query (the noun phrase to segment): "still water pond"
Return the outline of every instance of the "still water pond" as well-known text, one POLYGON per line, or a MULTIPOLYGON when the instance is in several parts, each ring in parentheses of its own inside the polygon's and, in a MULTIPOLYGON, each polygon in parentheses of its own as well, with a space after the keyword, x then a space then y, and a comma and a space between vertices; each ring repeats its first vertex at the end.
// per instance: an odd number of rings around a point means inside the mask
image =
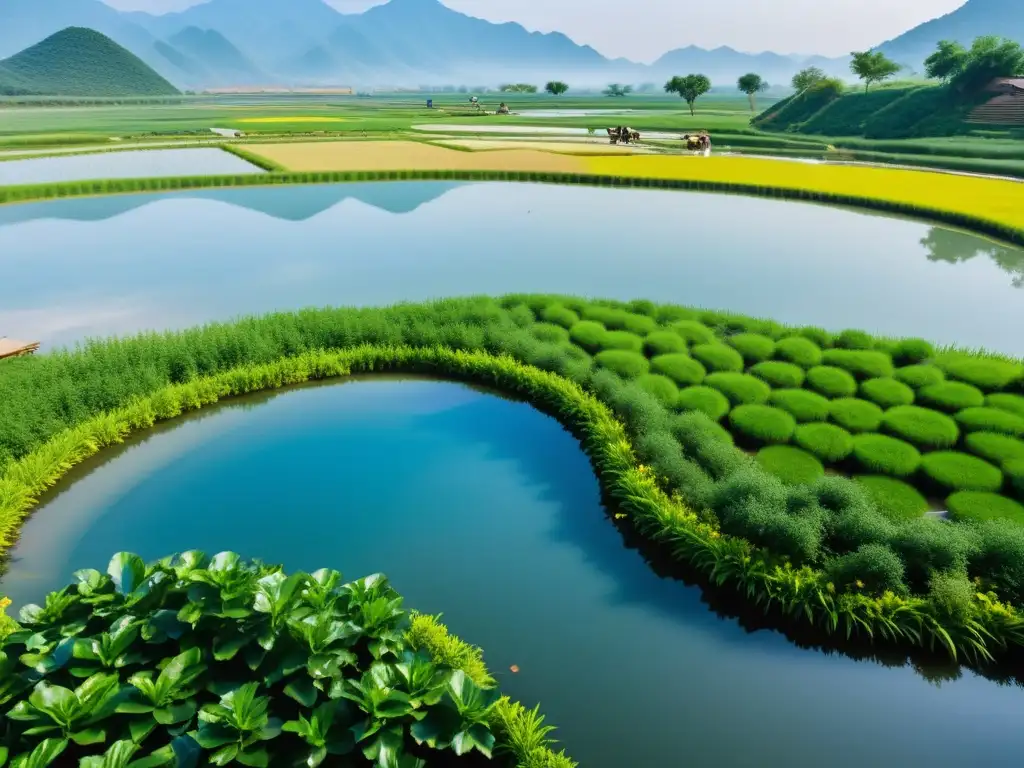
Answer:
POLYGON ((1001 766, 1020 765, 1024 693, 969 674, 938 689, 912 671, 799 649, 774 632, 745 633, 734 620, 717 617, 701 601, 700 590, 657 577, 637 552, 627 549, 602 509, 596 479, 574 440, 553 420, 523 405, 456 384, 419 380, 371 379, 261 396, 197 414, 105 455, 115 460, 84 467, 29 520, 1 588, 21 604, 63 584, 78 567, 104 567, 113 551, 132 550, 149 559, 194 547, 212 553, 228 548, 294 569, 337 568, 350 578, 385 570, 413 608, 442 613, 454 632, 485 648, 487 661, 508 693, 530 705, 539 701, 563 744, 586 768, 697 766, 1001 766))
POLYGON ((230 153, 214 148, 192 148, 188 149, 167 149, 159 151, 122 151, 58 157, 33 158, 0 162, 0 185, 12 185, 100 179, 162 177, 201 175, 265 173, 262 169, 230 153))
POLYGON ((1024 354, 1024 251, 922 223, 809 204, 733 196, 663 191, 498 183, 387 182, 363 184, 229 189, 57 201, 0 208, 0 334, 43 341, 45 348, 92 336, 180 327, 252 313, 341 304, 369 305, 480 293, 559 292, 623 299, 639 298, 699 305, 838 329, 850 327, 1024 354))

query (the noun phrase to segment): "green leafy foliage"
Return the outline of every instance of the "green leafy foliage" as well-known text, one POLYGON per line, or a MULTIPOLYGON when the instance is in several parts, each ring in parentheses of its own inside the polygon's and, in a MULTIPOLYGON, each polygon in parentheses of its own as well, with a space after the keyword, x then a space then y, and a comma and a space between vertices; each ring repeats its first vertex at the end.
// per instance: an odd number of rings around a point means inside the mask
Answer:
POLYGON ((807 383, 810 388, 829 398, 840 398, 851 397, 857 392, 857 384, 852 374, 840 368, 829 366, 817 366, 808 370, 807 383))
POLYGON ((875 378, 862 382, 860 386, 860 394, 863 399, 873 402, 883 408, 891 408, 896 406, 909 405, 913 403, 915 398, 914 390, 907 385, 893 378, 875 378))
POLYGON ((802 368, 794 364, 781 361, 765 361, 752 366, 749 372, 767 383, 774 388, 798 388, 802 386, 806 375, 802 368))
POLYGON ((779 389, 771 392, 770 399, 771 404, 788 412, 799 422, 809 422, 824 421, 829 417, 830 407, 828 399, 814 392, 801 389, 779 389))
POLYGON ((775 341, 767 336, 755 333, 741 333, 727 337, 726 342, 738 351, 746 363, 750 365, 770 360, 773 356, 775 351, 775 341))
POLYGON ((935 353, 934 345, 924 339, 906 338, 897 341, 891 350, 893 361, 899 366, 909 366, 924 362, 934 357, 935 353))
POLYGON ((728 398, 720 392, 710 387, 704 386, 692 386, 681 390, 676 400, 676 408, 682 411, 695 411, 703 413, 715 421, 719 421, 727 415, 730 409, 730 404, 728 398))
POLYGON ((979 407, 975 408, 967 408, 955 414, 955 418, 965 432, 986 431, 1000 433, 1024 438, 1024 417, 999 408, 979 407))
POLYGON ((532 326, 531 330, 534 336, 539 340, 551 343, 561 344, 569 342, 569 333, 567 329, 561 326, 550 323, 537 323, 532 326))
POLYGON ((984 406, 985 396, 978 388, 966 383, 954 381, 944 381, 939 383, 924 386, 919 391, 919 396, 922 403, 952 413, 967 408, 984 406))
POLYGON ((678 353, 684 353, 688 350, 686 343, 680 335, 671 331, 655 331, 647 336, 644 340, 644 351, 651 357, 662 355, 678 353))
POLYGON ((971 384, 986 392, 1001 390, 1024 376, 1024 365, 996 358, 988 358, 968 355, 960 353, 949 353, 937 357, 934 362, 949 378, 971 384))
POLYGON ((886 431, 919 447, 928 449, 953 447, 957 442, 959 437, 959 428, 952 418, 936 411, 911 405, 893 407, 884 413, 882 425, 886 431))
POLYGON ((674 406, 677 402, 679 397, 679 390, 673 380, 665 376, 658 374, 645 374, 637 377, 637 385, 654 396, 664 405, 670 407, 674 406))
POLYGON ((651 359, 651 368, 652 372, 666 376, 682 387, 686 387, 699 384, 703 381, 706 375, 706 370, 700 362, 684 354, 666 354, 657 356, 651 359))
POLYGON ((911 520, 919 518, 927 512, 929 507, 927 500, 914 486, 895 478, 882 475, 857 476, 857 481, 866 489, 881 511, 894 520, 911 520))
POLYGON ((915 389, 919 389, 942 382, 945 376, 942 370, 932 365, 909 365, 895 370, 893 375, 895 379, 915 389))
POLYGON ((832 420, 847 430, 854 433, 867 433, 876 431, 881 425, 884 414, 881 408, 873 403, 855 398, 840 398, 831 401, 829 405, 829 412, 832 420))
POLYGON ((964 442, 967 449, 973 454, 989 461, 996 465, 1001 466, 1009 462, 1024 460, 1024 441, 1010 436, 997 433, 981 432, 974 432, 967 435, 964 442))
POLYGON ((879 473, 896 477, 907 477, 913 474, 921 464, 921 454, 914 446, 895 438, 877 434, 861 434, 854 438, 854 456, 865 469, 873 473, 879 473))
POLYGON ((756 460, 761 467, 787 484, 810 484, 824 475, 824 469, 821 462, 813 455, 796 447, 784 445, 772 445, 761 449, 756 456, 756 460))
POLYGON ((1003 474, 998 468, 976 457, 952 451, 938 451, 925 455, 921 463, 922 472, 935 483, 945 489, 995 492, 1001 488, 1003 483, 1003 474))
POLYGON ((995 393, 986 397, 985 404, 989 407, 1007 411, 1024 419, 1024 396, 1005 393, 995 393))
POLYGON ((810 340, 799 336, 783 338, 776 344, 776 356, 781 359, 795 364, 807 369, 813 368, 822 362, 822 352, 819 346, 810 340))
POLYGON ((713 344, 702 344, 694 346, 690 352, 693 358, 701 362, 709 372, 742 372, 744 368, 744 361, 740 353, 731 347, 718 343, 713 344))
POLYGON ((878 351, 854 349, 828 349, 823 354, 823 362, 827 365, 847 371, 860 379, 891 377, 894 371, 892 361, 888 354, 878 351))
POLYGON ((693 345, 702 344, 708 344, 716 341, 716 337, 712 329, 696 320, 685 319, 672 323, 671 328, 689 344, 693 345))
POLYGON ((739 405, 730 413, 729 421, 735 431, 748 438, 759 443, 771 444, 788 442, 796 427, 796 421, 790 414, 781 409, 766 405, 755 404, 739 405))
POLYGON ((635 378, 647 372, 649 367, 647 359, 639 353, 622 350, 605 350, 597 354, 594 358, 598 365, 608 369, 626 378, 635 378))
POLYGON ((720 372, 708 375, 704 381, 706 385, 717 390, 727 397, 730 402, 735 405, 754 404, 763 404, 768 401, 770 394, 770 388, 762 381, 748 374, 720 372))
POLYGON ((958 491, 947 498, 947 505, 950 513, 956 520, 971 521, 980 521, 1001 519, 1024 525, 1024 505, 1000 495, 994 493, 981 491, 958 491))
POLYGON ((579 314, 559 303, 553 303, 544 307, 540 315, 541 319, 546 322, 558 325, 570 330, 579 320, 579 314))
POLYGON ((818 423, 807 423, 797 427, 794 434, 794 442, 801 447, 821 460, 830 463, 840 462, 852 453, 854 444, 852 436, 845 430, 838 426, 832 424, 818 423))

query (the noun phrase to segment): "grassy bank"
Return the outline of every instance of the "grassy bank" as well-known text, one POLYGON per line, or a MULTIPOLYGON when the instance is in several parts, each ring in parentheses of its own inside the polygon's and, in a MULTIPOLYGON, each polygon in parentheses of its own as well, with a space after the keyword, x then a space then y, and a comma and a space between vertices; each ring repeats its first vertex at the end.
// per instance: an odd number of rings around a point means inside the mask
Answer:
POLYGON ((785 621, 811 625, 816 631, 940 649, 961 657, 984 659, 1024 644, 1024 621, 1012 605, 1024 605, 1024 526, 1010 494, 1024 493, 1024 473, 1016 457, 1024 367, 1017 362, 933 350, 924 341, 885 341, 852 331, 834 335, 817 329, 790 329, 768 321, 647 303, 589 302, 565 297, 515 296, 501 300, 471 299, 381 309, 304 311, 177 333, 98 343, 82 350, 7 361, 0 371, 0 530, 3 546, 10 546, 37 497, 72 466, 139 429, 229 396, 309 381, 375 371, 413 372, 487 384, 556 416, 579 437, 604 487, 639 532, 666 546, 680 563, 716 587, 735 590, 785 621), (917 501, 927 482, 945 489, 957 519, 948 523, 923 517, 917 501), (822 477, 821 465, 853 468, 864 480, 822 477), (739 448, 763 447, 756 459, 739 448))

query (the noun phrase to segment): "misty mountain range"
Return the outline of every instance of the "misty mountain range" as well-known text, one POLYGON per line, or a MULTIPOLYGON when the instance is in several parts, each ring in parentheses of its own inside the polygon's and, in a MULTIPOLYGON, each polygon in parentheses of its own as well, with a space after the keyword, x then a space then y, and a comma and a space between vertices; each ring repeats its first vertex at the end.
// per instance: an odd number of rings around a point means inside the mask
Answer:
MULTIPOLYGON (((416 86, 422 83, 493 85, 510 80, 529 82, 562 79, 577 87, 602 86, 610 82, 662 84, 670 75, 703 72, 718 84, 733 83, 741 73, 756 71, 770 83, 787 84, 794 73, 805 66, 817 66, 830 74, 849 78, 849 58, 799 57, 766 52, 752 55, 725 46, 709 50, 691 46, 669 51, 651 65, 606 57, 560 33, 530 32, 517 23, 496 24, 451 10, 437 0, 393 0, 359 14, 341 14, 320 0, 212 0, 180 12, 158 15, 139 12, 119 12, 98 0, 0 0, 0 60, 68 26, 87 27, 101 32, 131 51, 172 83, 186 89, 234 86, 416 86)), ((967 28, 1004 33, 1015 25, 1024 34, 1024 4, 1018 0, 970 0, 962 9, 921 26, 884 45, 898 60, 915 70, 940 37, 960 38, 967 28)))

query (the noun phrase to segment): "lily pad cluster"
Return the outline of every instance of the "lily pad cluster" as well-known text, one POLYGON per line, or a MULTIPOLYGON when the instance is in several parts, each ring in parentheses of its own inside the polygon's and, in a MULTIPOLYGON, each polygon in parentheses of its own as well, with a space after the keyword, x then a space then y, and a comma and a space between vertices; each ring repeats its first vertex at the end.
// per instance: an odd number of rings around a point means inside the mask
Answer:
POLYGON ((488 721, 500 694, 494 689, 478 687, 463 671, 435 663, 428 654, 412 649, 405 635, 410 622, 399 595, 381 573, 344 584, 337 570, 287 574, 279 567, 248 561, 229 551, 210 557, 193 550, 148 565, 131 552, 114 555, 105 574, 91 569, 75 572, 73 583, 47 596, 43 604, 22 607, 19 629, 0 641, 0 764, 21 768, 74 765, 84 768, 148 768, 156 766, 308 766, 329 765, 416 768, 428 765, 470 765, 489 760, 496 742, 488 721))

